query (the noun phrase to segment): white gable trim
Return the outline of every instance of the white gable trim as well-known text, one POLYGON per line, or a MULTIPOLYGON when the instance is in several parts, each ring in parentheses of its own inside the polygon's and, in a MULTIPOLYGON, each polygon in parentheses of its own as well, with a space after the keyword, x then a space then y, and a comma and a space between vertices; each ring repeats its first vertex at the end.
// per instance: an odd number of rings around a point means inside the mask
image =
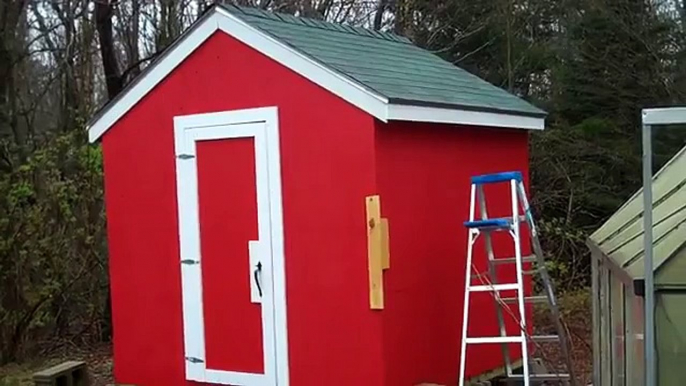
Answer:
POLYGON ((505 128, 536 130, 543 130, 545 127, 545 118, 499 113, 473 111, 471 110, 460 110, 421 106, 392 104, 388 106, 388 120, 410 121, 468 125, 505 128))
POLYGON ((527 117, 516 115, 478 112, 455 109, 390 104, 387 98, 361 85, 303 54, 265 33, 249 25, 239 18, 220 8, 214 8, 211 14, 207 16, 189 31, 139 78, 136 83, 124 90, 122 95, 103 110, 99 116, 90 122, 88 129, 90 142, 95 142, 111 127, 189 56, 218 29, 224 32, 362 110, 384 122, 391 120, 400 120, 497 127, 529 129, 542 129, 544 125, 544 118, 527 117))
POLYGON ((140 79, 136 84, 122 91, 123 95, 108 107, 99 118, 92 122, 88 128, 89 140, 94 143, 113 125, 184 60, 188 56, 217 30, 217 19, 214 15, 201 21, 199 25, 182 38, 178 45, 161 59, 150 65, 153 66, 140 79))
POLYGON ((229 35, 304 77, 380 120, 386 121, 386 107, 388 99, 364 87, 288 46, 276 39, 249 25, 239 18, 220 8, 217 12, 226 17, 219 19, 219 28, 229 35))

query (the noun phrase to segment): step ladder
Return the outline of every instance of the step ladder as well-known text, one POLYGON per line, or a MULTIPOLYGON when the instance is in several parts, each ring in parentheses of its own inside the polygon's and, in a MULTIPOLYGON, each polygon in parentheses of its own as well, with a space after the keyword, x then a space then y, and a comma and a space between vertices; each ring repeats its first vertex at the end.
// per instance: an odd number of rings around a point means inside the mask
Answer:
POLYGON ((545 262, 523 183, 522 173, 514 171, 472 177, 471 184, 469 221, 465 222, 468 233, 468 241, 461 349, 459 386, 465 386, 466 366, 466 353, 468 345, 490 344, 501 344, 508 382, 517 381, 525 386, 534 385, 565 385, 576 386, 566 333, 560 315, 551 280, 545 267, 545 262), (495 302, 500 336, 479 337, 468 336, 467 329, 470 312, 469 308, 471 295, 480 292, 488 292, 492 294, 495 302), (483 185, 509 182, 511 196, 512 216, 505 218, 488 218, 483 185), (540 348, 540 343, 557 343, 567 372, 541 373, 532 370, 534 362, 529 351, 532 346, 540 348), (540 303, 547 304, 556 329, 557 335, 530 335, 527 330, 528 324, 526 320, 525 303, 540 303), (492 243, 492 232, 504 231, 510 234, 514 243, 515 257, 496 257, 492 243), (488 261, 488 275, 480 274, 472 262, 473 249, 478 237, 483 233, 488 261), (525 296, 524 291, 524 275, 539 273, 545 294, 541 296, 525 296), (505 264, 514 264, 516 269, 516 281, 512 283, 498 283, 496 267, 505 264), (520 223, 526 225, 530 233, 533 256, 522 256, 520 223), (522 356, 522 374, 516 373, 507 348, 513 344, 520 344, 522 356), (505 311, 519 323, 519 333, 508 336, 504 316, 505 311), (524 263, 534 263, 536 269, 524 272, 524 263), (503 291, 516 292, 514 297, 501 297, 503 291), (471 284, 474 277, 481 281, 479 285, 471 284), (475 217, 478 203, 479 219, 475 217), (509 305, 516 305, 516 312, 512 309, 509 305))

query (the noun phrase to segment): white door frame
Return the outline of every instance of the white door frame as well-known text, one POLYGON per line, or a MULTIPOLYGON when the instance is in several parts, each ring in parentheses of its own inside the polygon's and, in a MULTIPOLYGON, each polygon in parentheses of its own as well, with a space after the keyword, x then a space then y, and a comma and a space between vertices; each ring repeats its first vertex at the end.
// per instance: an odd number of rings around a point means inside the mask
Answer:
MULTIPOLYGON (((181 269, 185 359, 186 379, 200 382, 249 386, 288 386, 289 382, 283 232, 280 155, 279 144, 278 111, 277 106, 260 108, 180 116, 174 117, 174 128, 179 236, 181 269), (196 148, 196 141, 254 137, 258 215, 258 240, 249 242, 251 261, 258 259, 262 261, 263 302, 262 307, 264 374, 254 374, 210 369, 206 369, 204 322, 203 318, 200 239, 199 223, 196 148)), ((251 287, 251 300, 257 303, 254 292, 251 287)))

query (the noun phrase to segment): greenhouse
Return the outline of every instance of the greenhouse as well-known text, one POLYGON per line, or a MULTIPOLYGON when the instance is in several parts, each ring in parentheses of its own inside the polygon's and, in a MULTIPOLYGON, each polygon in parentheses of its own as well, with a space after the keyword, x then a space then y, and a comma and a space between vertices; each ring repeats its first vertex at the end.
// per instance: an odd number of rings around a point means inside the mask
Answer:
MULTIPOLYGON (((594 385, 631 386, 645 384, 644 313, 644 257, 643 194, 642 189, 632 197, 599 229, 590 237, 588 244, 592 252, 593 292, 593 319, 594 385)), ((657 386, 683 386, 686 376, 686 278, 686 146, 664 166, 653 178, 652 184, 653 204, 653 264, 655 295, 655 345, 657 386)))

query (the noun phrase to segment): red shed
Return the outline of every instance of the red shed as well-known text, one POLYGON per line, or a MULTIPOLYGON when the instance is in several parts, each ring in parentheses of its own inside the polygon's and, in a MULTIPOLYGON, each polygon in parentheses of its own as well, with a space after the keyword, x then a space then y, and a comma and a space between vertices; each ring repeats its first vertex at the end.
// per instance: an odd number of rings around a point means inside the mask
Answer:
MULTIPOLYGON (((114 334, 114 370, 117 383, 161 386, 212 384, 280 386, 455 384, 458 370, 467 231, 461 225, 467 217, 470 175, 511 170, 528 171, 527 131, 544 128, 544 112, 395 35, 246 8, 216 6, 210 9, 117 98, 103 108, 89 125, 90 139, 103 142, 114 334)), ((499 346, 470 351, 470 373, 476 375, 502 367, 499 346)), ((473 305, 484 322, 469 328, 484 331, 497 327, 491 301, 473 305)), ((503 196, 500 210, 509 210, 509 201, 503 196)))

